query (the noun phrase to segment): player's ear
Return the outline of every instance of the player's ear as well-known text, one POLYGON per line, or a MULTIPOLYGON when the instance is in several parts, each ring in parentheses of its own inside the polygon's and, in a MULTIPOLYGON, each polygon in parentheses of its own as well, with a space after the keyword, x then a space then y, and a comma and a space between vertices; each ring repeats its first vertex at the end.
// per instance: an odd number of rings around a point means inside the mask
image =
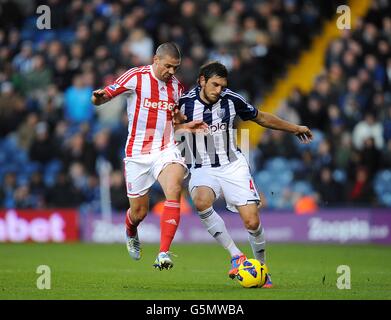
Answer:
POLYGON ((156 55, 154 55, 153 58, 153 63, 156 64, 159 62, 159 57, 156 55))
POLYGON ((202 75, 199 77, 199 83, 201 87, 204 87, 206 83, 205 77, 202 75))

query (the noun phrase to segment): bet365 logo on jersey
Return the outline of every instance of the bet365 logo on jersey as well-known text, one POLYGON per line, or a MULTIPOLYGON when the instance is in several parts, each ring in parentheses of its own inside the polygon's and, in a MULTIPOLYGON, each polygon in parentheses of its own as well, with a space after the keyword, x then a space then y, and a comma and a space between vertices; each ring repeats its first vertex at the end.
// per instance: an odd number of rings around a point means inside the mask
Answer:
POLYGON ((168 110, 172 111, 174 109, 175 105, 175 103, 170 103, 167 101, 158 100, 154 100, 146 98, 145 100, 144 98, 144 102, 143 106, 146 108, 149 108, 161 110, 168 110))

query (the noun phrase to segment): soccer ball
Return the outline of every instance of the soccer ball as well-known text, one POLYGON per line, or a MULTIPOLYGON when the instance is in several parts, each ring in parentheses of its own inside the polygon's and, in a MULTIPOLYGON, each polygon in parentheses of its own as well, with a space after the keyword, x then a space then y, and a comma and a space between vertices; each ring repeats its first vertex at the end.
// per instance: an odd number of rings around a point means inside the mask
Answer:
POLYGON ((254 259, 247 259, 239 266, 238 271, 236 278, 242 287, 249 288, 253 288, 262 287, 266 281, 267 267, 265 264, 261 264, 258 260, 254 259))

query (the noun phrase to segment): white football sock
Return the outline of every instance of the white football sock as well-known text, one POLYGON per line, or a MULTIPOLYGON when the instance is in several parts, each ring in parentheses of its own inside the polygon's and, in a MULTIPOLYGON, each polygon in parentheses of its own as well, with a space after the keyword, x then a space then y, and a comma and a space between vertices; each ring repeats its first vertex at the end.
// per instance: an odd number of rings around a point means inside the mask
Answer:
POLYGON ((265 246, 266 248, 265 241, 264 230, 261 223, 257 229, 258 230, 248 230, 249 234, 248 238, 255 258, 261 262, 261 263, 265 263, 265 246))
POLYGON ((237 247, 229 234, 227 230, 223 219, 217 213, 212 207, 211 207, 203 211, 198 212, 200 218, 203 224, 208 231, 225 249, 229 251, 231 257, 242 254, 242 253, 237 247))

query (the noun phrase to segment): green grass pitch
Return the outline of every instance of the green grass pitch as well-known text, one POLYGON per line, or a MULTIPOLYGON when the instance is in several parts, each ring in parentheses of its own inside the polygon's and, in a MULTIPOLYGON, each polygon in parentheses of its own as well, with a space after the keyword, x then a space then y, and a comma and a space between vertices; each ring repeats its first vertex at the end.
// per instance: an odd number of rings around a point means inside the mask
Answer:
MULTIPOLYGON (((124 244, 105 245, 101 244, 0 244, 0 299, 143 299, 184 300, 190 299, 245 300, 281 299, 391 299, 391 248, 386 246, 364 245, 315 245, 293 244, 268 244, 267 258, 275 287, 271 289, 243 289, 235 281, 228 278, 229 258, 225 250, 214 244, 174 244, 171 248, 177 256, 174 260, 175 265, 173 269, 160 271, 152 267, 159 245, 143 245, 143 258, 137 262, 130 259, 124 244), (38 290, 36 284, 38 276, 36 272, 38 265, 49 265, 51 272, 51 290, 38 290), (339 290, 336 285, 338 275, 336 271, 339 265, 349 265, 351 270, 351 290, 339 290)), ((250 247, 246 244, 240 246, 250 257, 250 247)))

